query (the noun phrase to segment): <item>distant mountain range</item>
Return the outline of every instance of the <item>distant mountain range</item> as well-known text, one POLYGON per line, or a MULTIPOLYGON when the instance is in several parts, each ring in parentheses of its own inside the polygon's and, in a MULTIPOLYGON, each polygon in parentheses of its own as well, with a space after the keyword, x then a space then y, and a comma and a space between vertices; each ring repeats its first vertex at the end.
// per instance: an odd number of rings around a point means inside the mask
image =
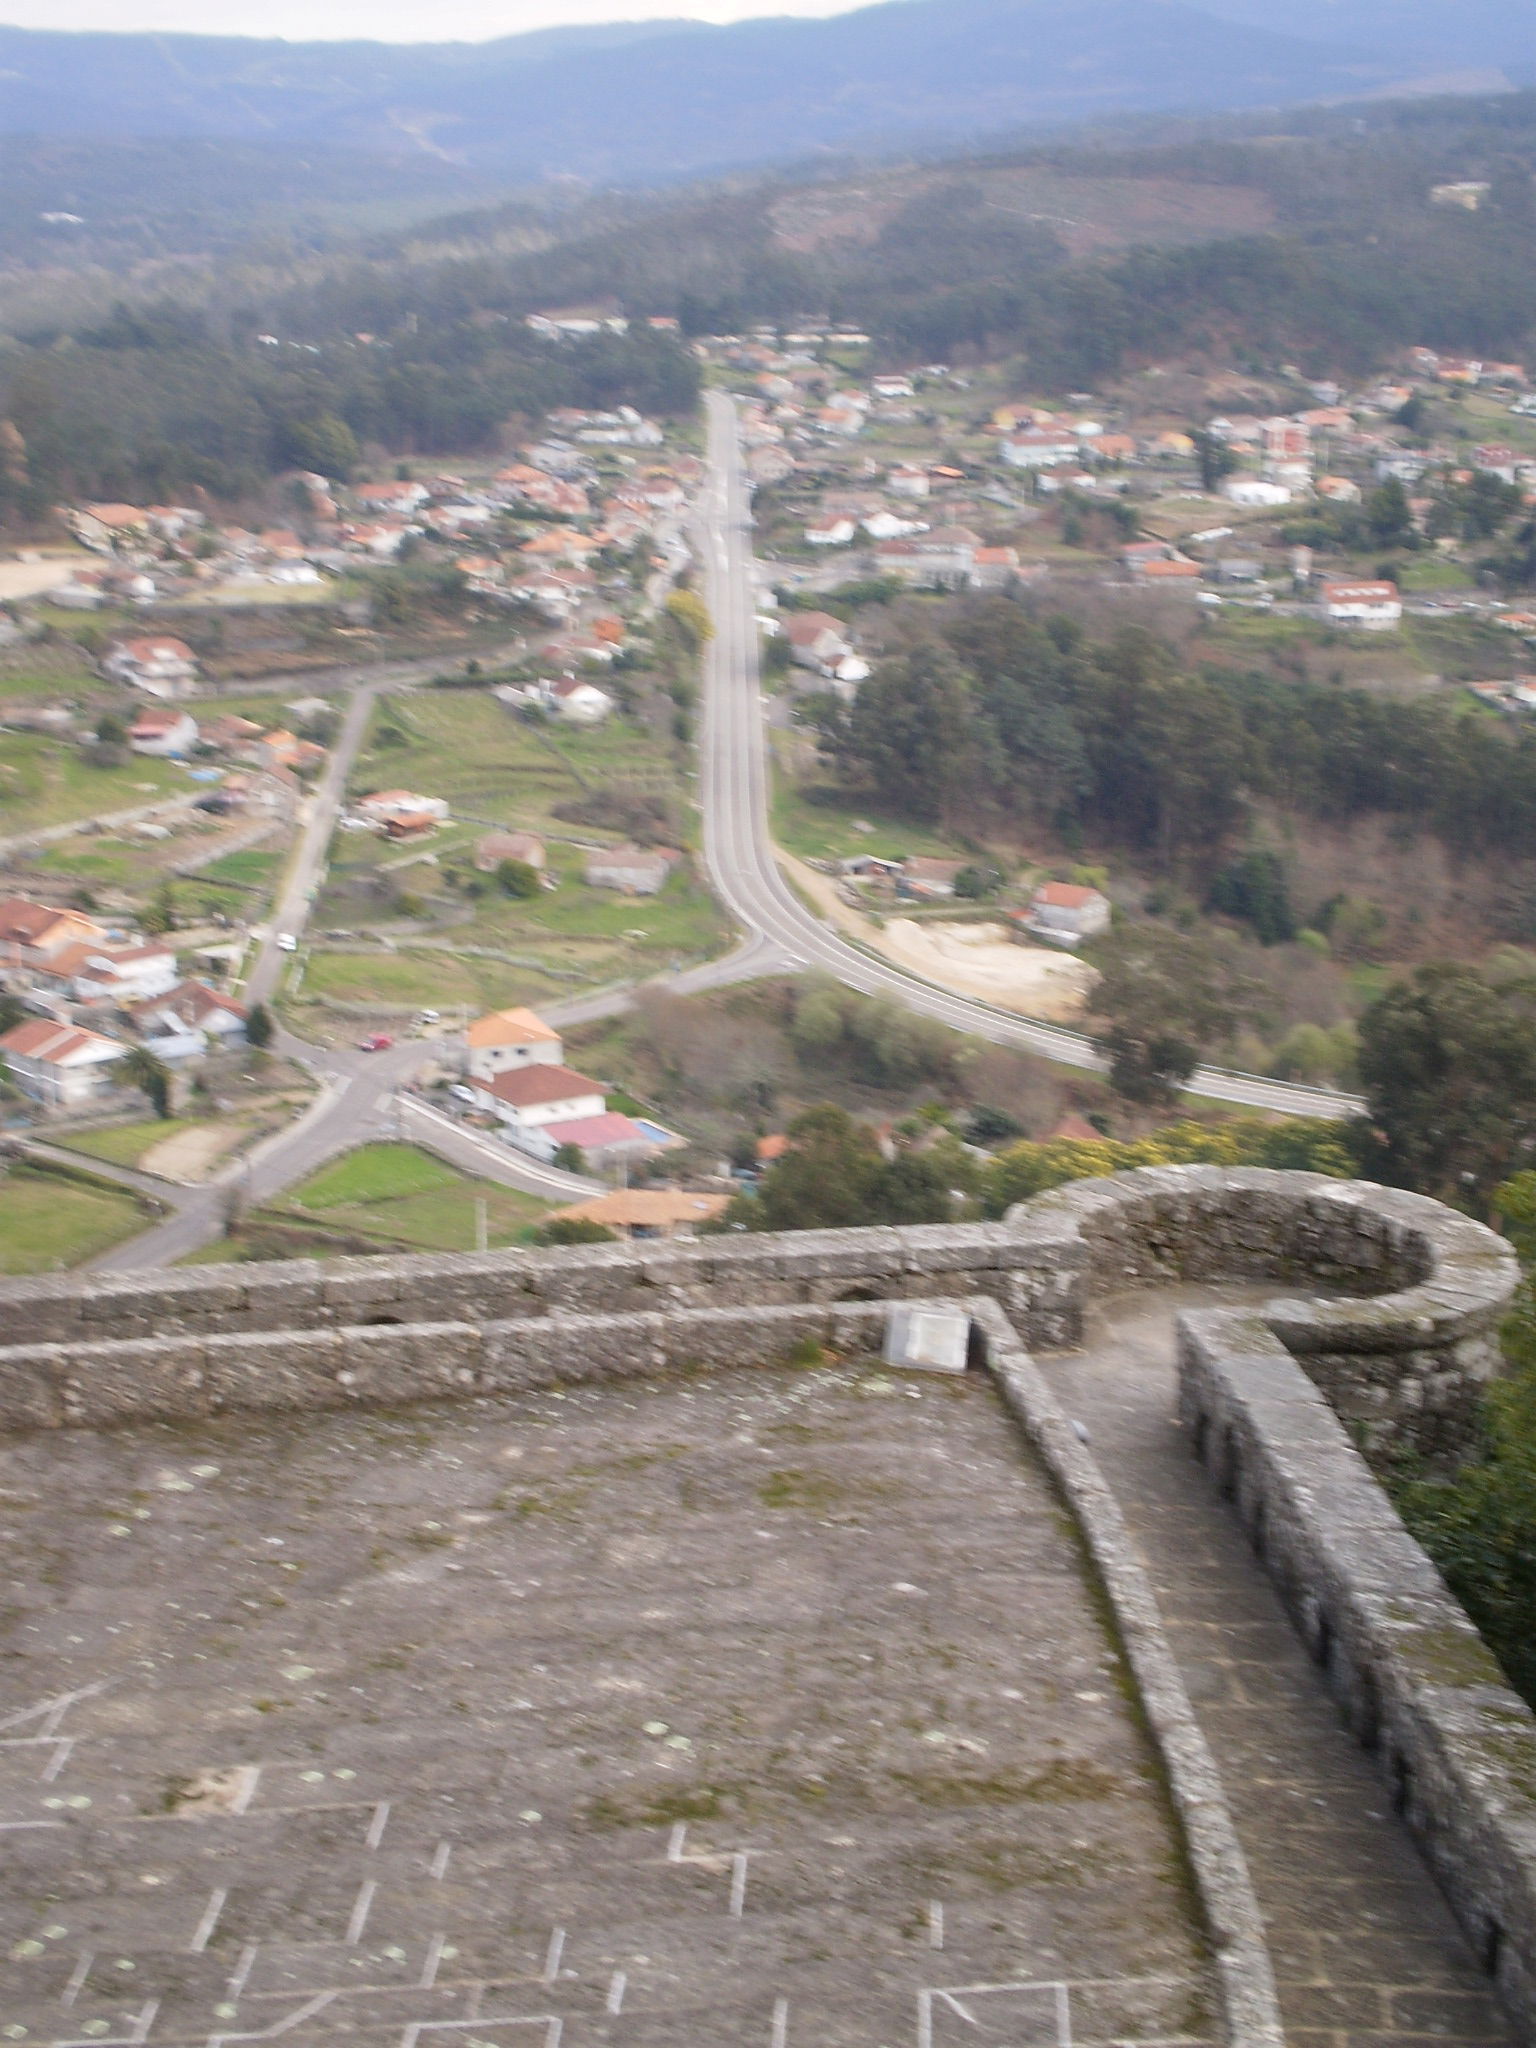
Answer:
POLYGON ((423 156, 512 183, 568 175, 595 181, 651 182, 834 152, 951 145, 964 138, 1171 110, 1249 109, 1413 91, 1490 90, 1536 82, 1536 0, 1296 0, 1280 13, 1260 0, 889 0, 830 20, 760 19, 723 27, 677 21, 545 30, 483 44, 290 43, 218 37, 0 30, 0 134, 92 139, 187 138, 423 156))

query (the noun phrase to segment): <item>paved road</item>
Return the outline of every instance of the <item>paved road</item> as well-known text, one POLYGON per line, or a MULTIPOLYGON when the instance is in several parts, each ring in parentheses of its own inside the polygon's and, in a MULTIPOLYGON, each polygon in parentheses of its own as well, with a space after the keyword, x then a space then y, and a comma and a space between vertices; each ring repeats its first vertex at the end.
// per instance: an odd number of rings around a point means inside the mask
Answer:
MULTIPOLYGON (((814 965, 865 993, 884 993, 953 1028, 1090 1071, 1103 1065, 1087 1038, 943 990, 860 950, 804 907, 779 870, 769 831, 767 768, 747 506, 733 406, 722 393, 708 398, 713 476, 698 513, 699 540, 716 632, 706 662, 705 718, 700 767, 706 862, 715 888, 746 934, 730 955, 652 984, 681 995, 814 965)), ((352 1048, 320 1049, 279 1030, 276 1047, 314 1071, 323 1091, 302 1117, 205 1187, 162 1190, 175 1213, 143 1235, 100 1256, 95 1265, 119 1269, 166 1266, 219 1236, 235 1188, 246 1203, 265 1201, 345 1149, 410 1124, 413 1137, 454 1162, 545 1199, 580 1200, 596 1183, 548 1169, 397 1094, 424 1058, 419 1040, 370 1056, 352 1048)), ((318 887, 345 787, 378 694, 424 680, 435 665, 414 662, 348 672, 352 695, 325 772, 309 799, 299 840, 245 987, 247 1001, 270 1000, 289 958, 276 944, 280 933, 302 934, 318 887)), ((1190 1092, 1248 1107, 1328 1117, 1350 1114, 1358 1104, 1335 1092, 1202 1067, 1190 1092)), ((574 998, 545 1012, 554 1024, 576 1024, 619 1013, 634 999, 630 989, 574 998)))
MULTIPOLYGON (((1101 1057, 1083 1035, 1025 1019, 939 988, 856 948, 804 907, 779 870, 769 831, 766 745, 759 673, 748 507, 732 401, 723 393, 707 396, 713 478, 699 509, 708 599, 717 632, 708 652, 701 766, 706 858, 715 889, 745 929, 765 937, 787 960, 824 969, 846 984, 872 994, 885 994, 958 1030, 1080 1068, 1102 1070, 1101 1057)), ((1251 1108, 1335 1118, 1352 1114, 1358 1101, 1339 1092, 1202 1067, 1192 1079, 1190 1093, 1251 1108)))

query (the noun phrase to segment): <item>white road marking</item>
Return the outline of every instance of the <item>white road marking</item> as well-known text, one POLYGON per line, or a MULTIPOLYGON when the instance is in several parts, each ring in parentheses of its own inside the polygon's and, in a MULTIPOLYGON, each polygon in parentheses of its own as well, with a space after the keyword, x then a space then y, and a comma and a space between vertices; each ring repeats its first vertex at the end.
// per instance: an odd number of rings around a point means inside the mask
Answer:
POLYGON ((434 1987, 444 1948, 446 1944, 446 1934, 438 1932, 431 1937, 417 1989, 430 1989, 434 1987))
POLYGON ((67 2008, 74 2005, 89 1975, 94 1959, 94 1952, 83 1951, 61 1997, 61 2003, 67 2008))
POLYGON ((451 1845, 446 1839, 438 1843, 429 1867, 429 1875, 434 1880, 442 1880, 446 1873, 452 1851, 451 1845))
POLYGON ((929 1935, 929 1946, 936 1950, 942 1950, 944 1946, 944 1908, 941 1902, 931 1901, 928 1907, 929 1935))
POLYGON ((258 1954, 259 1944, 248 1944, 243 1948, 234 1973, 227 1981, 227 1989, 232 1999, 238 1999, 242 1993, 253 1969, 258 1954))
POLYGON ((627 1982, 626 1973, 616 1970, 610 1981, 605 2004, 606 2013, 616 2015, 621 2014, 627 1982))
POLYGON ((739 1852, 732 1856, 732 1870, 728 1910, 730 1917, 739 1918, 743 1915, 748 1873, 748 1853, 739 1852))
POLYGON ((542 1972, 542 1980, 546 1985, 554 1983, 558 1976, 566 1940, 566 1930, 561 1927, 555 1927, 552 1931, 548 1945, 542 1972))
POLYGON ((775 2000, 772 2012, 770 2043, 770 2048, 787 2048, 789 2007, 787 1999, 781 1997, 775 2000))
POLYGON ((227 1888, 215 1888, 211 1894, 206 1908, 191 1939, 189 1953, 199 1954, 205 1951, 219 1920, 228 1896, 227 1888))
POLYGON ((387 1801, 377 1802, 365 1839, 365 1848, 371 1851, 379 1848, 390 1816, 391 1802, 387 1801))
MULTIPOLYGON (((329 2007, 342 1993, 337 1989, 320 1993, 309 1999, 301 2006, 266 2029, 236 2033, 221 2033, 210 2037, 207 2048, 225 2048, 229 2043, 279 2038, 301 2023, 329 2007)), ((95 2044, 82 2044, 82 2048, 95 2048, 95 2044)))
POLYGON ((344 1939, 348 1945, 355 1945, 362 1937, 377 1888, 376 1881, 366 1879, 361 1885, 352 1909, 344 1939))

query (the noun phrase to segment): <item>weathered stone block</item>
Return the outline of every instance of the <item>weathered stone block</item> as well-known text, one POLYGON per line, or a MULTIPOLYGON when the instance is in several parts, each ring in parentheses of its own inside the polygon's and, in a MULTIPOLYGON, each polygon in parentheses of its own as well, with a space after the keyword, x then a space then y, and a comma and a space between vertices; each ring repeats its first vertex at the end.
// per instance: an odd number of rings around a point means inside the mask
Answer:
POLYGON ((139 1342, 113 1343, 95 1347, 71 1347, 61 1361, 59 1384, 66 1420, 77 1426, 108 1427, 130 1422, 198 1416, 210 1412, 203 1340, 196 1338, 171 1338, 139 1342))
POLYGON ((212 1339, 206 1352, 207 1388, 215 1409, 294 1409, 334 1407, 345 1402, 346 1393, 337 1376, 345 1367, 344 1337, 332 1328, 305 1331, 249 1333, 212 1339))

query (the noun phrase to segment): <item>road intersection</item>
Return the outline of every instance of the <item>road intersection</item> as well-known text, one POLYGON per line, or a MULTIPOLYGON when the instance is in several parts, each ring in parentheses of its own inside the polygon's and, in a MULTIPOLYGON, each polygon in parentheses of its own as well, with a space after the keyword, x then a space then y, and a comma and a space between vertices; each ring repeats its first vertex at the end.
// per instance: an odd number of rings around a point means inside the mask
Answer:
MULTIPOLYGON (((760 677, 750 520, 733 403, 722 393, 708 395, 711 478, 696 509, 695 543, 716 635, 707 648, 700 769, 705 861, 712 886, 743 934, 733 952, 657 983, 677 995, 813 967, 866 994, 885 995, 952 1028, 1084 1070, 1099 1071, 1103 1060, 1084 1035, 1022 1017, 929 983, 858 947, 804 906, 782 874, 770 832, 767 746, 760 677)), ((315 1046, 280 1028, 274 1044, 317 1076, 321 1093, 294 1122, 204 1186, 159 1190, 174 1212, 141 1235, 99 1256, 97 1268, 122 1270, 167 1266, 220 1236, 232 1206, 258 1204, 303 1179, 336 1154, 372 1139, 405 1134, 467 1170, 553 1201, 579 1200, 597 1184, 547 1167, 434 1111, 405 1090, 423 1058, 423 1043, 410 1040, 379 1053, 315 1046)), ((278 944, 282 935, 302 936, 319 889, 345 788, 378 695, 422 682, 431 664, 399 664, 352 672, 348 705, 325 771, 308 801, 298 842, 245 984, 245 1000, 271 1002, 291 955, 278 944)), ((1191 1094, 1255 1110, 1334 1118, 1354 1113, 1356 1099, 1331 1090, 1203 1066, 1192 1079, 1191 1094)), ((621 988, 551 1006, 544 1013, 558 1026, 622 1012, 633 994, 621 988)))

